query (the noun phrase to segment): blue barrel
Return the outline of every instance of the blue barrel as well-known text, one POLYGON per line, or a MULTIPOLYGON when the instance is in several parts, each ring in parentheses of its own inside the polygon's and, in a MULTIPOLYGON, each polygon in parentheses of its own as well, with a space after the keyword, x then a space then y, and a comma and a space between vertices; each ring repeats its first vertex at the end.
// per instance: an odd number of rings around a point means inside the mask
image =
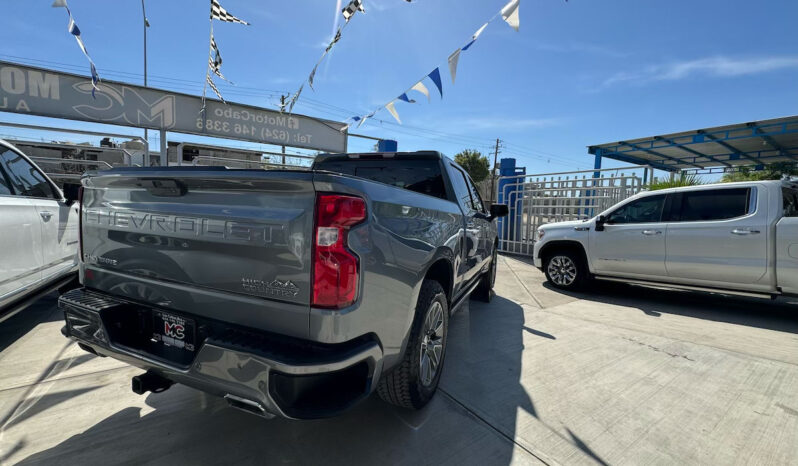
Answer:
POLYGON ((398 148, 398 142, 395 140, 378 140, 378 152, 397 152, 398 148))

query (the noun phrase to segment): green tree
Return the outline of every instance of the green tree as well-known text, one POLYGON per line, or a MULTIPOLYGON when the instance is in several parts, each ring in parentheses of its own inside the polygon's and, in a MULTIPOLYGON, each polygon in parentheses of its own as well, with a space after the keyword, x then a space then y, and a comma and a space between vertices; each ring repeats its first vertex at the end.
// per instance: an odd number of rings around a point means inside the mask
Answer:
POLYGON ((785 175, 790 176, 794 176, 798 175, 798 168, 794 162, 780 162, 771 164, 765 166, 763 170, 752 170, 751 167, 741 167, 735 172, 724 174, 721 180, 723 182, 752 181, 763 180, 779 180, 785 175))
POLYGON ((457 154, 456 153, 454 160, 465 169, 475 183, 478 183, 488 177, 490 171, 488 159, 476 150, 467 149, 457 154))
POLYGON ((693 186, 704 184, 704 182, 697 174, 682 174, 682 176, 675 177, 673 180, 667 179, 657 180, 656 178, 649 186, 649 190, 653 191, 656 190, 680 187, 693 186))

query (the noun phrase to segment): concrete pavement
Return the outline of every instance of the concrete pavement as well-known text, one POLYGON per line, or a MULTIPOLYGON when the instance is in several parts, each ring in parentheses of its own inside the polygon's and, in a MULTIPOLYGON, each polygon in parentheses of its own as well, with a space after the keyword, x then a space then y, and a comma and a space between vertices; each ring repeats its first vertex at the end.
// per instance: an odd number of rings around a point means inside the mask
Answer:
POLYGON ((493 304, 472 302, 451 319, 449 347, 439 394, 425 410, 417 413, 390 407, 374 397, 340 418, 308 422, 265 420, 227 408, 223 401, 179 385, 157 395, 137 396, 130 391, 130 378, 140 372, 108 358, 96 358, 60 336, 61 318, 52 295, 0 326, 0 464, 230 464, 234 463, 359 464, 627 464, 656 463, 725 464, 734 463, 789 464, 798 461, 798 304, 687 293, 603 283, 587 293, 566 295, 545 286, 542 274, 524 260, 502 256, 493 304))

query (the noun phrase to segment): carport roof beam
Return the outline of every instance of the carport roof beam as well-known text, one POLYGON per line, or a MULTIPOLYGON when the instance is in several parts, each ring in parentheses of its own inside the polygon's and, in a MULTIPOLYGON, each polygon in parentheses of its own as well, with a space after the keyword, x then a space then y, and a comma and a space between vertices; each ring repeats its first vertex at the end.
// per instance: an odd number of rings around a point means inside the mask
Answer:
MULTIPOLYGON (((619 146, 625 145, 644 152, 660 157, 665 160, 669 160, 679 162, 681 161, 681 159, 674 157, 669 156, 653 150, 645 148, 629 142, 621 141, 619 142, 619 146)), ((696 163, 692 162, 685 162, 689 165, 699 168, 705 168, 705 167, 696 163)))
POLYGON ((798 162, 798 115, 766 120, 735 124, 703 129, 699 129, 635 139, 626 139, 622 141, 590 146, 588 152, 596 156, 598 160, 605 158, 641 165, 646 165, 674 172, 686 170, 710 170, 716 167, 732 169, 742 166, 760 166, 767 163, 790 162, 798 162))

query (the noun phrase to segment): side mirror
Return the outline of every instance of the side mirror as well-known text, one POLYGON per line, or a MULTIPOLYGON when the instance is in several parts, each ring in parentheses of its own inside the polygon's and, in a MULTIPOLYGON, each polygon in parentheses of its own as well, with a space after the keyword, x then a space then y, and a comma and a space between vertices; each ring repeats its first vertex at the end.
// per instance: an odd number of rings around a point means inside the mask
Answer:
POLYGON ((492 220, 496 218, 503 217, 507 216, 509 212, 508 206, 504 204, 493 204, 490 208, 490 215, 489 220, 492 220))
POLYGON ((607 219, 604 215, 600 215, 596 218, 595 225, 595 231, 604 231, 604 223, 605 225, 607 219))
POLYGON ((64 183, 62 192, 63 190, 64 197, 69 204, 79 201, 79 193, 81 186, 80 184, 70 183, 64 183))

